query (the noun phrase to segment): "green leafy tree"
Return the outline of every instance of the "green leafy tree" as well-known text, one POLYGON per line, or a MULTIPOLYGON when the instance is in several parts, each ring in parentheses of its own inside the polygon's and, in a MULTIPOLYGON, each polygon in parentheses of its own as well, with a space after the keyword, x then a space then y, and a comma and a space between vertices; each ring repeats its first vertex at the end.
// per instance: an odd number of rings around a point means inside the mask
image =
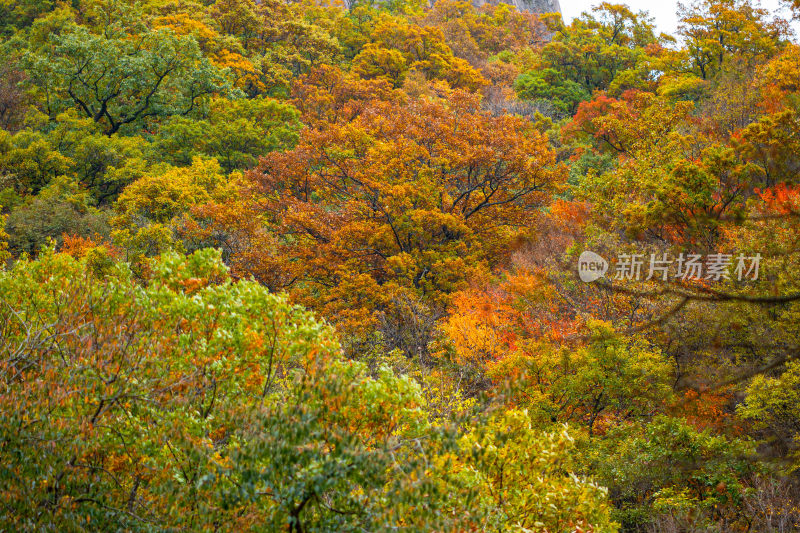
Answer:
POLYGON ((7 35, 13 35, 17 29, 21 29, 31 24, 36 17, 53 9, 57 3, 53 0, 0 0, 0 31, 7 35))
POLYGON ((459 519, 436 512, 447 493, 436 496, 435 478, 425 477, 425 456, 415 444, 427 427, 418 385, 385 371, 371 379, 363 365, 341 361, 331 328, 253 282, 231 282, 217 252, 208 249, 188 257, 168 253, 153 263, 144 284, 136 284, 127 266, 102 260, 103 249, 96 249, 80 260, 48 250, 37 262, 20 261, 10 271, 0 271, 2 302, 0 334, 0 478, 4 487, 2 527, 15 530, 86 529, 149 531, 179 527, 192 530, 270 528, 289 531, 391 529, 419 520, 423 529, 450 529, 446 522, 459 519))
POLYGON ((8 234, 9 251, 16 257, 24 253, 35 254, 46 245, 50 239, 60 242, 64 234, 80 236, 89 238, 95 235, 107 236, 110 230, 106 214, 96 208, 90 195, 75 182, 64 176, 55 179, 36 196, 30 196, 10 210, 6 222, 6 230, 8 234))
POLYGON ((552 40, 543 47, 537 58, 542 67, 556 69, 564 78, 580 85, 588 93, 612 88, 623 90, 630 87, 630 81, 637 87, 649 81, 647 46, 657 43, 652 22, 643 13, 635 14, 623 5, 604 2, 589 13, 585 13, 566 27, 559 19, 547 19, 550 30, 554 32, 552 40), (632 78, 629 73, 636 73, 632 78))
POLYGON ((752 421, 758 428, 770 430, 769 438, 777 447, 789 450, 792 461, 789 469, 793 470, 800 466, 800 418, 800 362, 792 361, 787 364, 783 373, 776 377, 764 376, 756 376, 746 390, 747 395, 744 403, 739 405, 737 411, 744 418, 752 421))
POLYGON ((0 130, 0 144, 5 150, 0 156, 0 166, 5 184, 20 194, 36 194, 56 177, 63 175, 70 177, 87 189, 98 203, 106 204, 115 199, 124 187, 145 173, 151 167, 145 159, 146 140, 136 136, 104 135, 99 125, 90 119, 82 118, 73 110, 69 110, 48 121, 46 116, 32 112, 28 114, 26 127, 13 135, 0 130))
POLYGON ((259 157, 276 150, 291 149, 297 141, 300 129, 299 112, 290 105, 268 98, 257 97, 252 99, 230 100, 220 98, 212 101, 206 120, 195 120, 185 117, 173 117, 160 128, 154 144, 159 160, 171 162, 178 165, 188 165, 194 156, 201 155, 216 158, 227 172, 247 169, 256 165, 259 157))
POLYGON ((514 89, 519 97, 528 100, 547 100, 558 110, 564 114, 573 115, 579 103, 589 99, 590 95, 579 83, 565 78, 558 70, 550 68, 539 71, 533 71, 520 75, 514 83, 514 89))
POLYGON ((99 33, 94 33, 87 28, 72 24, 53 36, 47 44, 33 51, 27 56, 28 72, 47 103, 48 112, 53 115, 68 107, 72 107, 101 125, 107 135, 139 128, 149 119, 189 114, 198 109, 205 97, 225 90, 226 83, 222 73, 203 56, 193 36, 176 36, 170 29, 149 30, 142 25, 135 28, 135 32, 121 24, 112 22, 99 33))
POLYGON ((729 530, 747 523, 748 519, 743 503, 749 477, 755 470, 752 461, 754 450, 752 442, 727 438, 707 430, 699 430, 680 419, 660 415, 641 430, 626 424, 613 429, 605 439, 596 441, 587 453, 586 458, 599 482, 609 486, 609 494, 616 507, 614 514, 626 529, 633 530, 651 525, 661 530, 658 524, 677 523, 681 527, 720 527, 729 530))

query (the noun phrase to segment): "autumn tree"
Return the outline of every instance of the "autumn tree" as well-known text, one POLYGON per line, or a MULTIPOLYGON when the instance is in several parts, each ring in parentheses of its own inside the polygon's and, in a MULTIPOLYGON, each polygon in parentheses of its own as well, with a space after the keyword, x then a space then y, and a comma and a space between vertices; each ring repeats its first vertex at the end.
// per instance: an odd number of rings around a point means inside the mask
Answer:
POLYGON ((508 116, 492 117, 478 110, 476 98, 456 92, 446 101, 421 101, 403 105, 377 102, 349 123, 306 132, 295 150, 269 155, 249 177, 267 203, 266 218, 281 241, 279 254, 285 257, 284 268, 293 275, 296 294, 331 317, 372 315, 388 308, 392 297, 404 294, 421 296, 438 306, 446 303, 448 293, 463 287, 470 275, 497 265, 512 242, 527 231, 526 227, 544 201, 544 192, 559 181, 559 173, 542 135, 521 119, 508 116))
POLYGON ((135 264, 141 262, 144 258, 158 255, 166 251, 182 247, 174 232, 181 226, 181 221, 190 211, 193 206, 230 197, 234 193, 227 177, 216 160, 203 160, 197 157, 189 167, 165 169, 148 173, 129 185, 115 203, 114 215, 111 219, 114 241, 123 251, 127 260, 135 264))
POLYGON ((568 24, 557 14, 538 16, 502 3, 477 7, 463 1, 104 0, 0 1, 0 488, 0 530, 249 531, 783 531, 800 528, 798 479, 800 368, 800 55, 785 22, 746 0, 701 0, 680 8, 678 36, 658 35, 651 17, 605 1, 568 24), (585 250, 610 260, 605 276, 587 284, 575 267, 585 250), (702 254, 700 269, 685 269, 686 254, 702 254))
POLYGON ((293 103, 301 112, 303 121, 312 125, 316 128, 325 128, 328 124, 346 123, 351 121, 374 105, 375 101, 393 102, 402 102, 405 98, 404 93, 396 89, 385 79, 364 80, 354 75, 330 66, 322 66, 296 79, 292 88, 293 103))
POLYGON ((401 84, 406 73, 410 71, 419 71, 428 79, 446 80, 452 88, 476 90, 488 82, 465 60, 455 56, 449 46, 445 43, 443 33, 436 27, 414 25, 388 16, 383 16, 377 20, 370 41, 353 60, 353 71, 366 79, 382 78, 392 82, 396 86, 401 84))
POLYGON ((586 478, 579 477, 572 473, 575 467, 575 444, 567 429, 562 427, 548 433, 542 433, 533 426, 526 411, 511 410, 488 419, 486 426, 472 431, 463 439, 473 446, 477 458, 475 471, 485 499, 492 510, 492 517, 498 528, 520 528, 540 532, 556 530, 583 529, 601 532, 616 531, 619 525, 612 521, 604 489, 586 478))
POLYGON ((731 63, 745 63, 762 62, 780 49, 782 40, 788 31, 784 20, 769 20, 769 11, 755 7, 747 0, 703 0, 683 6, 679 14, 681 22, 679 32, 686 40, 686 53, 689 57, 690 67, 704 80, 714 77, 731 63))
POLYGON ((440 28, 448 45, 456 56, 468 60, 471 65, 482 68, 486 60, 493 55, 508 50, 514 51, 529 47, 536 47, 546 40, 545 26, 540 22, 537 14, 517 10, 508 4, 500 3, 496 5, 486 4, 477 9, 467 2, 446 0, 434 4, 423 20, 428 24, 440 28))
POLYGON ((599 148, 615 155, 619 164, 612 170, 600 173, 589 170, 581 186, 600 208, 620 228, 636 236, 674 243, 696 242, 704 246, 712 246, 719 237, 719 227, 723 220, 742 214, 745 202, 755 188, 763 185, 763 175, 756 166, 742 157, 742 153, 723 142, 715 142, 714 138, 687 135, 683 132, 692 127, 691 115, 692 103, 684 101, 674 105, 650 93, 631 91, 618 100, 599 95, 591 102, 581 105, 568 131, 591 136, 599 148))

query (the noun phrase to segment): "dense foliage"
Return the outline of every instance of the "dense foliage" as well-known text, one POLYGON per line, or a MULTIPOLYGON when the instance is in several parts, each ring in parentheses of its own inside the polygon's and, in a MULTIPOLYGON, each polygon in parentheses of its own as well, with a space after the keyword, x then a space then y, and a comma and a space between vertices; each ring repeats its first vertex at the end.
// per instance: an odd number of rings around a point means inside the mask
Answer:
MULTIPOLYGON (((653 20, 622 5, 602 3, 568 24, 555 14, 520 13, 506 4, 476 6, 455 0, 328 3, 242 0, 0 0, 0 531, 513 531, 562 532, 797 531, 800 525, 800 51, 788 22, 745 0, 699 0, 680 7, 678 36, 657 35, 653 20), (606 276, 588 284, 579 278, 578 259, 588 249, 612 261, 606 276), (623 258, 640 257, 641 276, 618 269, 623 258), (725 260, 723 267, 694 262, 696 277, 685 270, 695 256, 725 260)), ((800 18, 797 1, 785 3, 787 11, 800 18)))

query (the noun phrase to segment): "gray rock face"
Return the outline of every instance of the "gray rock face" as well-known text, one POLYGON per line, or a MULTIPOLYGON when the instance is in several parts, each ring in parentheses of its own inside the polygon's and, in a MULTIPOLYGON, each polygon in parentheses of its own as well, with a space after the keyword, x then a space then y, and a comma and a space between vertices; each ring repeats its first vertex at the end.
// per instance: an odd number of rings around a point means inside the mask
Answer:
POLYGON ((559 0, 472 0, 472 3, 476 8, 486 4, 496 5, 500 2, 515 6, 518 11, 522 11, 540 14, 545 13, 561 13, 559 0))

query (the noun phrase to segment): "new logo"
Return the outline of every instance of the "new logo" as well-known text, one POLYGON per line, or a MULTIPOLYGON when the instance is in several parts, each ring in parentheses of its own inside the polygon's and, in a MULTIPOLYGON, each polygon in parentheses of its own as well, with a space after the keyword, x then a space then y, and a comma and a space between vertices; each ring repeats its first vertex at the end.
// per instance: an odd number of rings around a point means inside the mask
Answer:
POLYGON ((590 251, 585 251, 579 256, 578 267, 578 273, 580 278, 583 282, 590 283, 600 279, 608 271, 609 265, 607 261, 602 256, 590 251))

